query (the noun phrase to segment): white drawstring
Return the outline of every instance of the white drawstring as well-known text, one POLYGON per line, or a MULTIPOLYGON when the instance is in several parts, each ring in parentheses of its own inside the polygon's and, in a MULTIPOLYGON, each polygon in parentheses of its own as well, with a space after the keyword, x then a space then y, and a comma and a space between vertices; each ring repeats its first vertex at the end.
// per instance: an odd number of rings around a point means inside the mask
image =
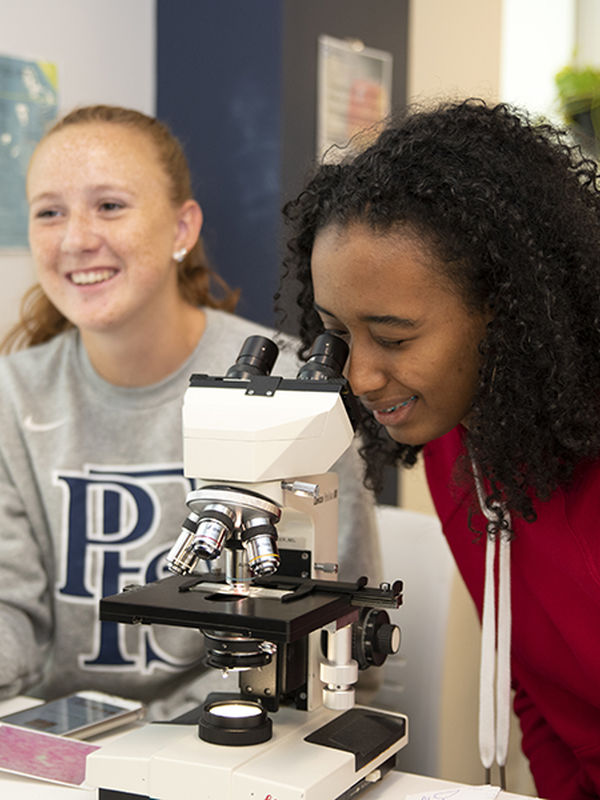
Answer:
POLYGON ((495 611, 494 580, 495 542, 488 538, 486 545, 486 559, 484 593, 482 621, 482 634, 480 664, 479 706, 479 748, 481 761, 486 770, 486 776, 491 768, 495 754, 494 707, 495 649, 495 611))
MULTIPOLYGON (((486 548, 484 598, 483 602, 479 705, 479 746, 481 762, 486 770, 486 781, 490 783, 491 767, 495 758, 500 768, 501 788, 505 788, 505 767, 508 749, 510 717, 510 659, 511 625, 510 554, 510 539, 499 531, 496 538, 487 537, 486 548), (496 645, 495 581, 494 570, 497 541, 499 542, 498 632, 498 640, 496 645), (494 704, 494 678, 496 685, 494 704)), ((497 522, 500 516, 496 510, 488 508, 477 466, 472 459, 472 466, 479 503, 483 514, 491 522, 497 522)), ((504 509, 504 516, 510 528, 510 514, 504 509)))

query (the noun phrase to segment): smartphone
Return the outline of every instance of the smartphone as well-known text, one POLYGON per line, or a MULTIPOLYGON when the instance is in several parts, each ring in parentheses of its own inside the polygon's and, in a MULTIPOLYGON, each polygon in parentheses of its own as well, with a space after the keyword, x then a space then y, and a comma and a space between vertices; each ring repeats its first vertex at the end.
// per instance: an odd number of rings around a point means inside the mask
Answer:
POLYGON ((142 718, 145 712, 144 706, 139 702, 94 691, 81 691, 17 712, 0 717, 0 722, 49 733, 84 739, 142 718))

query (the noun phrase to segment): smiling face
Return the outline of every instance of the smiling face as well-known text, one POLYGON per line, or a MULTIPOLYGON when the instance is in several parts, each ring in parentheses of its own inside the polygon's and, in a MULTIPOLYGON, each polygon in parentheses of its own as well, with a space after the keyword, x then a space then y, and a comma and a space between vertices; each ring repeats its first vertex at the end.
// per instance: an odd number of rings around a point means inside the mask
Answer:
POLYGON ((86 335, 126 330, 127 326, 153 322, 167 323, 182 301, 178 295, 176 267, 172 254, 181 247, 191 247, 185 222, 186 204, 179 209, 171 203, 169 179, 158 159, 154 144, 145 133, 120 124, 91 122, 68 126, 49 135, 35 150, 27 178, 27 193, 30 206, 29 239, 41 286, 57 309, 86 335))
POLYGON ((468 417, 477 383, 480 358, 477 348, 485 333, 489 315, 472 313, 436 267, 438 260, 415 236, 398 232, 378 234, 366 226, 356 223, 347 227, 327 226, 316 236, 311 263, 315 305, 326 329, 338 332, 351 345, 346 375, 354 392, 396 441, 409 445, 421 445, 443 435, 468 417))

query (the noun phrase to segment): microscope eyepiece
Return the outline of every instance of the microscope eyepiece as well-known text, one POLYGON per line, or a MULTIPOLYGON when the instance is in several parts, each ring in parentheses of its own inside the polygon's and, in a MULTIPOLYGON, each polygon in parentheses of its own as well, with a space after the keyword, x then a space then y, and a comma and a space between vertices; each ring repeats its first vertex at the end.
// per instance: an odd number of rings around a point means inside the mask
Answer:
POLYGON ((226 374, 226 378, 238 378, 245 379, 255 375, 269 375, 277 358, 279 350, 276 344, 266 337, 255 335, 247 338, 241 348, 235 364, 230 367, 226 374))
POLYGON ((334 334, 326 332, 317 336, 311 348, 307 362, 300 368, 297 377, 302 380, 325 380, 331 378, 340 378, 347 359, 349 348, 346 342, 334 334))

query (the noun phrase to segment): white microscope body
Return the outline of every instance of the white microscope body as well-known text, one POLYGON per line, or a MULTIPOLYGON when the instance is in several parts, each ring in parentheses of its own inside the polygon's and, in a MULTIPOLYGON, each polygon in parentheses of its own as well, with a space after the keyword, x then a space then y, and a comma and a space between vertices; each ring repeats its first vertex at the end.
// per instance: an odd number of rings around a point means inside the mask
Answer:
POLYGON ((166 561, 176 576, 101 601, 101 618, 124 622, 163 623, 198 627, 206 637, 207 663, 220 670, 239 672, 239 696, 209 696, 195 724, 153 724, 120 738, 88 757, 87 781, 99 789, 99 798, 155 798, 159 800, 334 800, 353 796, 392 767, 395 755, 407 740, 407 720, 402 716, 354 706, 354 686, 360 666, 378 665, 399 647, 399 632, 380 607, 401 604, 401 581, 371 589, 363 577, 355 584, 337 583, 337 476, 328 471, 352 442, 354 431, 349 414, 353 400, 341 375, 345 344, 325 334, 296 380, 269 376, 277 352, 274 344, 260 337, 250 337, 225 378, 193 375, 183 403, 184 472, 197 482, 186 501, 190 512, 166 561), (224 569, 197 573, 199 565, 224 563, 224 569), (266 711, 277 711, 273 723, 266 711))

